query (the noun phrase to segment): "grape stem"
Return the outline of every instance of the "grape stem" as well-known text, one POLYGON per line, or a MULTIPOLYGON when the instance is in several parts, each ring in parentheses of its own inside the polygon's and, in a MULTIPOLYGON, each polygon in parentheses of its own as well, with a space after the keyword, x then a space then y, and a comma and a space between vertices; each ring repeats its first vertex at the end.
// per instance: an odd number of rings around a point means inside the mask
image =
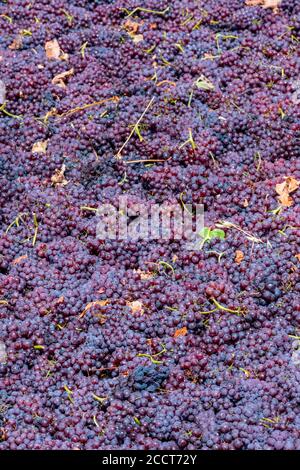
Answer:
POLYGON ((155 98, 153 96, 150 101, 141 115, 136 123, 133 127, 129 135, 124 143, 119 150, 115 156, 116 158, 120 159, 121 157, 121 153, 130 140, 134 133, 138 133, 138 127, 140 123, 151 106, 155 98))
POLYGON ((140 11, 143 12, 155 14, 159 15, 163 15, 169 11, 170 7, 166 7, 165 9, 161 11, 157 10, 153 10, 141 7, 136 7, 134 10, 130 11, 127 9, 123 8, 123 10, 124 10, 128 13, 126 17, 127 18, 134 15, 136 13, 140 11))

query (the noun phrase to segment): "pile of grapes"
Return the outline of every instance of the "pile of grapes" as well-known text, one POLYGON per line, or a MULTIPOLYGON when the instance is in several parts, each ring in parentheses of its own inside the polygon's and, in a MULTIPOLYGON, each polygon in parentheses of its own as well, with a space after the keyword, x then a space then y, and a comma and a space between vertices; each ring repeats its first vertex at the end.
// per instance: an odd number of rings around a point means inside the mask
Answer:
POLYGON ((300 4, 298 0, 271 1, 267 0, 147 0, 1 0, 0 9, 0 449, 154 449, 171 450, 300 449, 300 279, 300 186, 300 55, 300 4), (156 204, 205 205, 205 227, 198 250, 187 250, 182 240, 102 240, 97 237, 97 206, 108 203, 115 206, 121 196, 147 207, 156 204))

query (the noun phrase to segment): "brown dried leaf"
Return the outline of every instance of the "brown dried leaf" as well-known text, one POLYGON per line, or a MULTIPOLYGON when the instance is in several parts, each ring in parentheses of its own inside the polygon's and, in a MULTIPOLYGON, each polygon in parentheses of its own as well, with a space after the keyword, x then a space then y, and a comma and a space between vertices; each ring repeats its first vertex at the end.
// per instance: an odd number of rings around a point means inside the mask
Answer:
POLYGON ((135 22, 129 19, 128 18, 124 24, 124 27, 126 31, 130 34, 134 34, 138 33, 140 25, 138 22, 135 22))
POLYGON ((91 302, 87 304, 85 308, 79 316, 79 318, 81 318, 85 316, 85 315, 92 307, 97 305, 98 306, 102 307, 107 305, 110 301, 107 299, 105 300, 100 300, 91 302))
POLYGON ((69 54, 64 52, 62 52, 59 58, 61 59, 59 60, 68 61, 69 59, 69 54))
POLYGON ((26 255, 22 255, 24 256, 21 256, 12 261, 12 264, 15 265, 19 264, 21 261, 26 259, 29 257, 26 255))
POLYGON ((142 314, 144 313, 143 306, 142 302, 138 301, 134 301, 130 302, 127 302, 127 307, 128 305, 131 309, 133 314, 134 313, 140 312, 142 314))
POLYGON ((188 328, 184 327, 180 329, 177 329, 174 334, 175 339, 176 337, 185 336, 187 333, 187 329, 188 328))
POLYGON ((45 43, 45 47, 46 57, 49 59, 58 59, 60 58, 61 50, 58 42, 55 38, 54 40, 48 41, 45 43))
POLYGON ((278 12, 278 8, 282 2, 282 0, 246 0, 245 4, 248 6, 260 6, 263 8, 272 8, 275 14, 276 13, 278 12))
POLYGON ((299 180, 298 182, 295 178, 288 176, 290 177, 285 177, 285 181, 282 183, 276 185, 275 188, 276 192, 278 195, 278 200, 280 204, 284 207, 289 207, 293 204, 293 200, 290 196, 290 194, 297 190, 300 184, 299 180))
POLYGON ((52 84, 55 85, 56 85, 62 88, 66 88, 66 83, 65 85, 64 79, 65 79, 71 76, 74 72, 74 68, 71 68, 70 70, 63 72, 60 73, 55 76, 54 77, 52 80, 52 84))
POLYGON ((54 174, 51 178, 51 181, 53 185, 60 186, 64 186, 69 183, 68 182, 65 178, 64 175, 66 168, 64 164, 63 164, 61 168, 62 169, 57 169, 54 174))
POLYGON ((12 50, 17 50, 21 48, 23 44, 23 36, 20 34, 18 34, 14 39, 12 43, 7 47, 12 50))
POLYGON ((296 254, 295 256, 299 262, 300 260, 300 253, 298 254, 296 254))
POLYGON ((134 43, 138 43, 142 41, 144 39, 142 34, 138 34, 141 24, 128 19, 124 24, 124 28, 129 35, 132 39, 134 43))
POLYGON ((242 204, 243 206, 243 207, 247 208, 249 205, 249 203, 247 199, 245 199, 242 204))
POLYGON ((244 257, 244 255, 242 251, 241 250, 237 250, 235 253, 235 261, 238 265, 239 264, 243 261, 244 257))
POLYGON ((141 280, 145 280, 152 279, 154 276, 155 278, 155 273, 148 271, 148 272, 140 270, 136 270, 137 274, 139 274, 141 279, 141 280))
POLYGON ((292 177, 287 177, 286 179, 286 183, 288 190, 289 193, 291 193, 297 190, 300 184, 300 182, 294 178, 292 177))
POLYGON ((47 140, 43 141, 38 141, 34 143, 32 149, 32 153, 46 153, 47 147, 47 140))

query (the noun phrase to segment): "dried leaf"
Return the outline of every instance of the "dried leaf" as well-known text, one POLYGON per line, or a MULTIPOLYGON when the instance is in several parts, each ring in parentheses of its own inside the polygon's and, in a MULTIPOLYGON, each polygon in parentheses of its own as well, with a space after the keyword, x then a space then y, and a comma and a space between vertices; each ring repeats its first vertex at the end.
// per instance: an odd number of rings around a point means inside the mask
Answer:
POLYGON ((144 39, 142 34, 138 34, 140 26, 140 23, 138 23, 129 19, 124 23, 124 28, 129 35, 132 39, 134 43, 138 43, 142 41, 144 39))
POLYGON ((241 250, 237 250, 235 253, 235 261, 238 265, 239 264, 243 261, 244 257, 244 255, 242 251, 241 250))
POLYGON ((289 207, 293 204, 293 200, 290 196, 290 194, 297 190, 300 184, 299 180, 298 182, 295 178, 288 176, 290 177, 285 177, 285 181, 282 183, 276 185, 275 188, 276 192, 278 195, 278 200, 282 207, 289 207))
POLYGON ((74 68, 71 68, 70 70, 63 72, 60 73, 55 76, 54 77, 52 80, 52 84, 55 85, 56 85, 62 88, 66 88, 66 83, 65 85, 64 79, 65 79, 71 76, 74 72, 74 68))
POLYGON ((124 24, 124 27, 126 31, 130 34, 134 34, 138 33, 140 25, 138 22, 133 21, 129 19, 128 18, 124 24))
POLYGON ((24 256, 21 256, 17 258, 14 260, 13 260, 12 264, 15 265, 19 264, 21 261, 26 259, 29 257, 26 255, 22 255, 24 256))
POLYGON ((32 153, 46 153, 47 147, 47 140, 43 141, 38 141, 34 143, 32 149, 32 153))
POLYGON ((60 296, 60 297, 54 300, 54 306, 57 306, 63 303, 64 303, 64 296, 60 296))
POLYGON ((4 103, 6 98, 6 87, 5 83, 1 80, 0 81, 0 105, 4 103))
POLYGON ((297 190, 300 184, 300 182, 295 179, 296 178, 291 177, 287 177, 286 179, 286 183, 288 190, 289 193, 291 193, 297 190))
POLYGON ((184 327, 180 329, 177 329, 174 334, 175 339, 176 337, 185 336, 187 333, 187 329, 188 328, 184 327))
POLYGON ((142 314, 144 313, 143 306, 142 302, 138 301, 134 301, 130 302, 127 302, 127 307, 128 305, 131 309, 133 314, 134 313, 140 312, 142 314))
POLYGON ((81 318, 85 316, 85 315, 92 307, 97 305, 98 306, 102 307, 107 305, 110 301, 107 299, 103 300, 99 300, 88 303, 85 308, 79 316, 79 318, 81 318))
POLYGON ((54 40, 48 41, 45 44, 46 57, 49 59, 58 59, 60 58, 61 50, 58 42, 55 38, 54 40))
POLYGON ((195 84, 198 89, 201 89, 205 91, 212 91, 216 88, 215 87, 211 81, 203 75, 199 75, 201 76, 196 80, 195 84))
POLYGON ((298 254, 296 254, 295 256, 299 262, 300 260, 300 253, 298 254))
POLYGON ((60 60, 67 61, 69 60, 69 54, 64 52, 62 52, 59 58, 60 60))
POLYGON ((148 272, 140 270, 136 270, 136 271, 138 275, 139 273, 141 280, 153 279, 151 278, 155 277, 155 273, 148 271, 148 272))
POLYGON ((0 341, 0 364, 5 364, 7 360, 7 351, 5 343, 2 341, 0 341))
POLYGON ((17 50, 21 48, 23 44, 23 36, 20 34, 18 34, 14 39, 12 43, 7 47, 12 50, 17 50))
POLYGON ((247 208, 249 205, 249 203, 247 199, 245 199, 242 204, 243 206, 243 207, 247 208))
POLYGON ((134 43, 138 43, 142 41, 144 40, 142 39, 144 39, 142 34, 140 34, 132 36, 133 41, 134 43))
POLYGON ((60 186, 64 186, 69 183, 68 182, 65 178, 64 175, 66 168, 64 164, 63 164, 61 168, 62 169, 57 169, 54 174, 51 178, 51 181, 53 185, 60 186))
POLYGON ((245 4, 248 6, 260 6, 263 8, 272 8, 275 14, 276 13, 278 12, 278 8, 282 2, 282 0, 246 0, 245 4))

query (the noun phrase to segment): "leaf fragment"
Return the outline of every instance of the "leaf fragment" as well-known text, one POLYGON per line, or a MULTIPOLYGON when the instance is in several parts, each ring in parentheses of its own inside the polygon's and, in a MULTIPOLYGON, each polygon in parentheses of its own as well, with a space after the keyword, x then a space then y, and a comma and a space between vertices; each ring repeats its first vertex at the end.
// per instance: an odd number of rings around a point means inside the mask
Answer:
POLYGON ((240 250, 237 250, 235 253, 235 261, 238 265, 239 264, 243 261, 244 257, 244 253, 240 250))
POLYGON ((6 97, 6 86, 4 82, 2 81, 4 80, 0 80, 0 105, 4 103, 5 103, 6 97))
POLYGON ((124 27, 126 31, 130 34, 136 34, 139 30, 140 24, 137 22, 133 21, 129 19, 127 19, 124 24, 124 27))
POLYGON ((124 24, 124 28, 133 41, 134 43, 138 43, 142 41, 144 39, 142 34, 139 34, 139 29, 141 25, 140 23, 127 19, 124 24))
POLYGON ((18 264, 22 261, 28 258, 28 256, 27 255, 23 255, 21 256, 20 256, 14 260, 12 262, 13 265, 17 265, 18 264))
POLYGON ((17 34, 15 38, 14 38, 12 42, 8 47, 9 49, 14 50, 18 50, 22 47, 23 43, 23 38, 22 34, 17 34))
POLYGON ((140 276, 141 280, 144 280, 153 279, 154 276, 155 278, 155 273, 150 271, 143 271, 138 269, 138 270, 134 271, 140 276))
POLYGON ((79 318, 80 318, 84 317, 87 312, 94 306, 96 306, 96 305, 101 307, 105 306, 110 302, 109 299, 104 299, 106 300, 99 300, 91 302, 88 303, 82 312, 79 316, 79 318))
POLYGON ((32 149, 32 153, 46 153, 47 147, 47 145, 48 141, 46 140, 44 141, 38 141, 33 144, 32 149))
POLYGON ((278 13, 279 9, 280 4, 281 6, 282 0, 246 0, 245 3, 248 6, 261 6, 261 7, 266 9, 269 8, 273 9, 274 14, 275 13, 278 13))
POLYGON ((289 207, 293 205, 293 201, 291 197, 290 198, 290 194, 297 190, 300 184, 300 182, 294 178, 290 176, 286 177, 285 176, 285 181, 282 183, 280 183, 275 186, 276 193, 278 194, 278 200, 282 207, 289 207))
POLYGON ((198 89, 201 89, 205 91, 212 91, 216 88, 215 87, 211 81, 203 75, 199 75, 201 76, 196 80, 195 84, 198 89))
POLYGON ((56 169, 54 174, 51 178, 51 181, 53 185, 58 186, 64 186, 68 184, 68 181, 66 180, 64 175, 66 168, 65 164, 63 164, 61 168, 62 169, 56 169))
POLYGON ((187 329, 188 328, 184 327, 180 329, 177 329, 174 334, 175 339, 176 338, 181 336, 185 336, 187 333, 187 329))
POLYGON ((7 360, 7 349, 5 343, 2 341, 0 341, 0 364, 5 364, 7 360))
POLYGON ((56 60, 60 58, 61 50, 58 42, 57 39, 53 39, 55 40, 48 41, 45 43, 45 47, 46 57, 49 59, 56 59, 56 60))
POLYGON ((62 88, 66 88, 65 79, 66 79, 72 75, 74 74, 74 68, 72 68, 64 72, 62 72, 53 77, 52 81, 50 82, 54 85, 56 85, 62 88))
POLYGON ((132 313, 136 313, 138 312, 142 314, 144 313, 143 304, 141 301, 135 300, 137 301, 127 302, 127 306, 131 307, 132 313))

